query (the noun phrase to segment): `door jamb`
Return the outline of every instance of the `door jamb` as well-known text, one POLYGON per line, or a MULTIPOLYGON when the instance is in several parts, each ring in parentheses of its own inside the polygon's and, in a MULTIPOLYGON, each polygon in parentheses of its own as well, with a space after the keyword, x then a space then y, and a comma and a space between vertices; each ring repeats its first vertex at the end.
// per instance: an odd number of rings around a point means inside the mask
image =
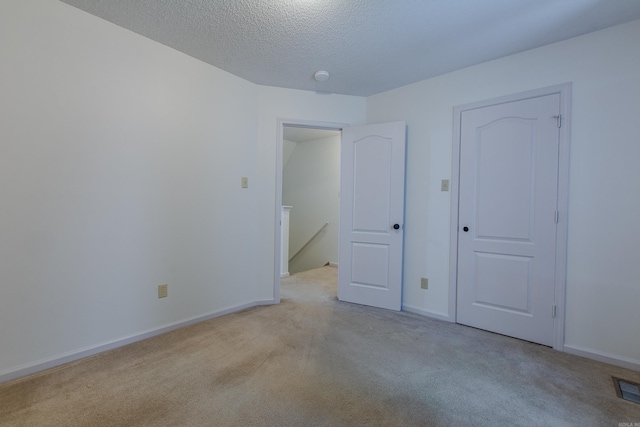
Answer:
POLYGON ((457 280, 458 258, 459 210, 459 199, 461 116, 463 111, 499 104, 554 94, 560 94, 560 102, 561 126, 559 132, 558 186, 557 207, 559 214, 556 233, 555 294, 556 315, 554 319, 554 326, 553 349, 564 351, 565 300, 568 227, 569 165, 569 154, 571 119, 571 95, 572 83, 561 84, 454 107, 451 188, 451 212, 450 253, 449 316, 452 321, 457 322, 457 280))
POLYGON ((281 255, 281 221, 282 191, 283 165, 283 152, 284 142, 283 138, 285 126, 314 129, 320 129, 340 131, 344 128, 349 126, 349 124, 341 123, 314 121, 309 120, 287 119, 277 118, 276 155, 276 195, 275 206, 276 210, 275 215, 275 250, 274 289, 274 304, 280 303, 281 255))

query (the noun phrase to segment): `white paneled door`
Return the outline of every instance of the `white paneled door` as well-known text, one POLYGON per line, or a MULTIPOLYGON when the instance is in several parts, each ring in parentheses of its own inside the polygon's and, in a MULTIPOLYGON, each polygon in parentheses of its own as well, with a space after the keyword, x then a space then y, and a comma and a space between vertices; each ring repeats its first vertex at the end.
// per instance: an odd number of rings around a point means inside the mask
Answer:
POLYGON ((557 228, 560 94, 552 94, 461 111, 460 120, 460 156, 457 305, 457 322, 495 332, 551 346, 554 338, 556 237, 557 228))
POLYGON ((405 152, 405 122, 392 123, 343 128, 342 134, 341 165, 340 238, 338 299, 345 301, 395 310, 401 310, 404 200, 405 152))

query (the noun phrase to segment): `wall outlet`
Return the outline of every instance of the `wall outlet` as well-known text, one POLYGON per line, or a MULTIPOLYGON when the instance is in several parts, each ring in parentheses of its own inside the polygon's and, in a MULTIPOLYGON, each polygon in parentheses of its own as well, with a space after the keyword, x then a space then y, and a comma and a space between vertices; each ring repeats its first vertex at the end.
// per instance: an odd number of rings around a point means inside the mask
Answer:
POLYGON ((168 296, 168 284, 162 284, 158 286, 158 298, 164 298, 168 296))
POLYGON ((449 181, 448 179, 445 179, 441 180, 441 191, 449 191, 449 181))
POLYGON ((428 278, 423 278, 425 277, 421 278, 421 288, 424 289, 428 289, 428 278))

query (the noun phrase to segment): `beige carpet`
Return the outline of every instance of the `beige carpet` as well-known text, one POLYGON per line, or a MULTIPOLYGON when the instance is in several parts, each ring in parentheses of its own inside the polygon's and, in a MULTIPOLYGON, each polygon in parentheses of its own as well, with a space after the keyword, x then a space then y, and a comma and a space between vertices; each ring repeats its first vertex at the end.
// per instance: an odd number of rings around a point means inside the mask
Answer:
POLYGON ((283 303, 276 306, 260 307, 208 321, 89 358, 18 381, 0 386, 0 426, 340 426, 355 425, 416 426, 617 426, 621 423, 640 423, 640 405, 618 399, 615 394, 611 374, 640 383, 640 373, 553 351, 549 348, 458 325, 415 316, 344 303, 336 301, 336 268, 325 267, 289 277, 282 284, 283 303))

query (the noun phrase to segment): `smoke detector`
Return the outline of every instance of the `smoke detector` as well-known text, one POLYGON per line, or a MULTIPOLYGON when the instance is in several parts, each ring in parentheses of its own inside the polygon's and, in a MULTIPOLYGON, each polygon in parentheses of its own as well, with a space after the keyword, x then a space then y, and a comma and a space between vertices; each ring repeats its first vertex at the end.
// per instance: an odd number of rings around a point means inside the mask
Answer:
POLYGON ((315 72, 314 77, 315 80, 319 82, 323 82, 328 80, 329 78, 329 72, 327 71, 322 70, 315 72))

